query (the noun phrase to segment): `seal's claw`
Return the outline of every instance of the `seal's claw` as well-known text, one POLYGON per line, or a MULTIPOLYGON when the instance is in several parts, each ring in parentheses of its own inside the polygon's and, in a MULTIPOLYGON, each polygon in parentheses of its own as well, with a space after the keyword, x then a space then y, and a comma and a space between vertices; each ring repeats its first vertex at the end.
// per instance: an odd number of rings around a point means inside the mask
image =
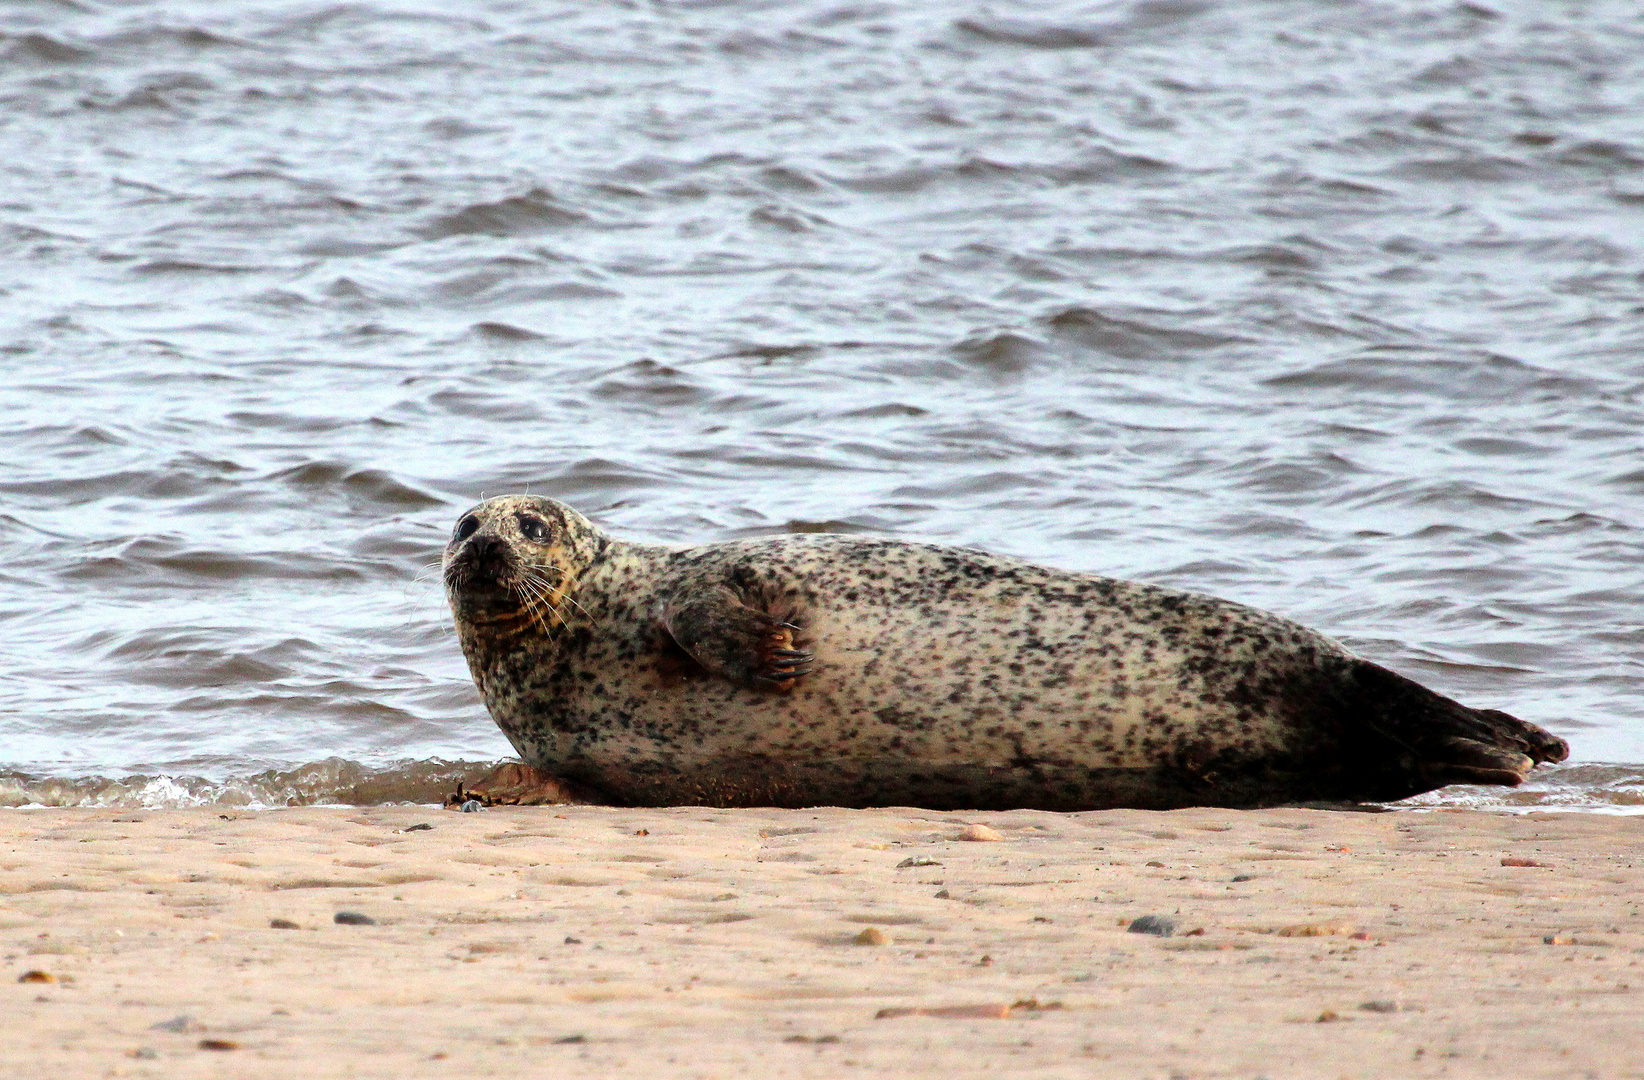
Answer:
POLYGON ((783 647, 771 650, 768 659, 756 676, 762 682, 771 684, 778 690, 786 691, 794 686, 797 679, 810 673, 814 655, 807 651, 783 647))
MULTIPOLYGON (((771 643, 757 659, 755 669, 759 680, 782 692, 791 690, 799 677, 809 673, 814 656, 810 651, 794 647, 793 631, 789 629, 780 629, 770 637, 771 643)), ((781 628, 792 624, 776 621, 775 625, 781 628)))

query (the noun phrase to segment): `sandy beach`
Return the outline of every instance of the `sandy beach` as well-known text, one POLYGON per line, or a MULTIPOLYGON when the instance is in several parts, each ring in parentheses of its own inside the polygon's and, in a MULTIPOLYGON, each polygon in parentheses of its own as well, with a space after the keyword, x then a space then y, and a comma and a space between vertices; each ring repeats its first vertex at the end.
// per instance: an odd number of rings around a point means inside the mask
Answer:
POLYGON ((0 919, 5 965, 0 1075, 80 1077, 738 1076, 1147 1077, 1623 1077, 1644 1075, 1644 819, 1577 814, 1359 813, 1312 810, 952 814, 921 811, 501 808, 466 814, 418 806, 261 811, 40 809, 0 811, 0 919), (1144 915, 1175 925, 1170 937, 1129 930, 1144 915))

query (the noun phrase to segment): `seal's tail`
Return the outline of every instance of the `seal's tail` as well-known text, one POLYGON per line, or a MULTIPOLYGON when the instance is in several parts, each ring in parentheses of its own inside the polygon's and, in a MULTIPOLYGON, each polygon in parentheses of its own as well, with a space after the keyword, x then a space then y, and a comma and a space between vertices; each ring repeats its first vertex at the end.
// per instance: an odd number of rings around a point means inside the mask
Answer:
POLYGON ((1500 711, 1470 708, 1377 665, 1361 660, 1353 672, 1361 693, 1359 705, 1371 727, 1406 749, 1414 775, 1428 789, 1454 783, 1518 786, 1537 763, 1557 763, 1569 757, 1569 744, 1541 728, 1500 711))

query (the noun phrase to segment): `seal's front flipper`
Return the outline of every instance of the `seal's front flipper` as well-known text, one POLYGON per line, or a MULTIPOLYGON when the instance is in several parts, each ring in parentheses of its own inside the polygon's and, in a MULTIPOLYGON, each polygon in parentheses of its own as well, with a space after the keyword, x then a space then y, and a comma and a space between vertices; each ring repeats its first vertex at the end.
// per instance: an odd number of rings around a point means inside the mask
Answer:
POLYGON ((482 806, 511 805, 568 805, 609 803, 610 799, 584 786, 519 762, 504 762, 471 788, 459 782, 455 794, 446 797, 446 808, 458 808, 475 801, 482 806))
POLYGON ((676 642, 708 672, 744 686, 784 692, 792 689, 798 678, 808 673, 814 655, 796 646, 795 634, 802 628, 747 604, 729 587, 709 587, 665 604, 659 616, 663 625, 676 642))

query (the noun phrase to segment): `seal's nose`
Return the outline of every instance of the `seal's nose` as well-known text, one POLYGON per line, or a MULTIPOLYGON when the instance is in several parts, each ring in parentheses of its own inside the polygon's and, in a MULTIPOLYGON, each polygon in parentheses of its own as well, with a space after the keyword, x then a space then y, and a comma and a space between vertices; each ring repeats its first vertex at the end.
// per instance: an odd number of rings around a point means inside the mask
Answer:
POLYGON ((469 542, 471 557, 477 560, 488 560, 502 557, 507 549, 507 542, 500 537, 486 532, 473 537, 469 542))

